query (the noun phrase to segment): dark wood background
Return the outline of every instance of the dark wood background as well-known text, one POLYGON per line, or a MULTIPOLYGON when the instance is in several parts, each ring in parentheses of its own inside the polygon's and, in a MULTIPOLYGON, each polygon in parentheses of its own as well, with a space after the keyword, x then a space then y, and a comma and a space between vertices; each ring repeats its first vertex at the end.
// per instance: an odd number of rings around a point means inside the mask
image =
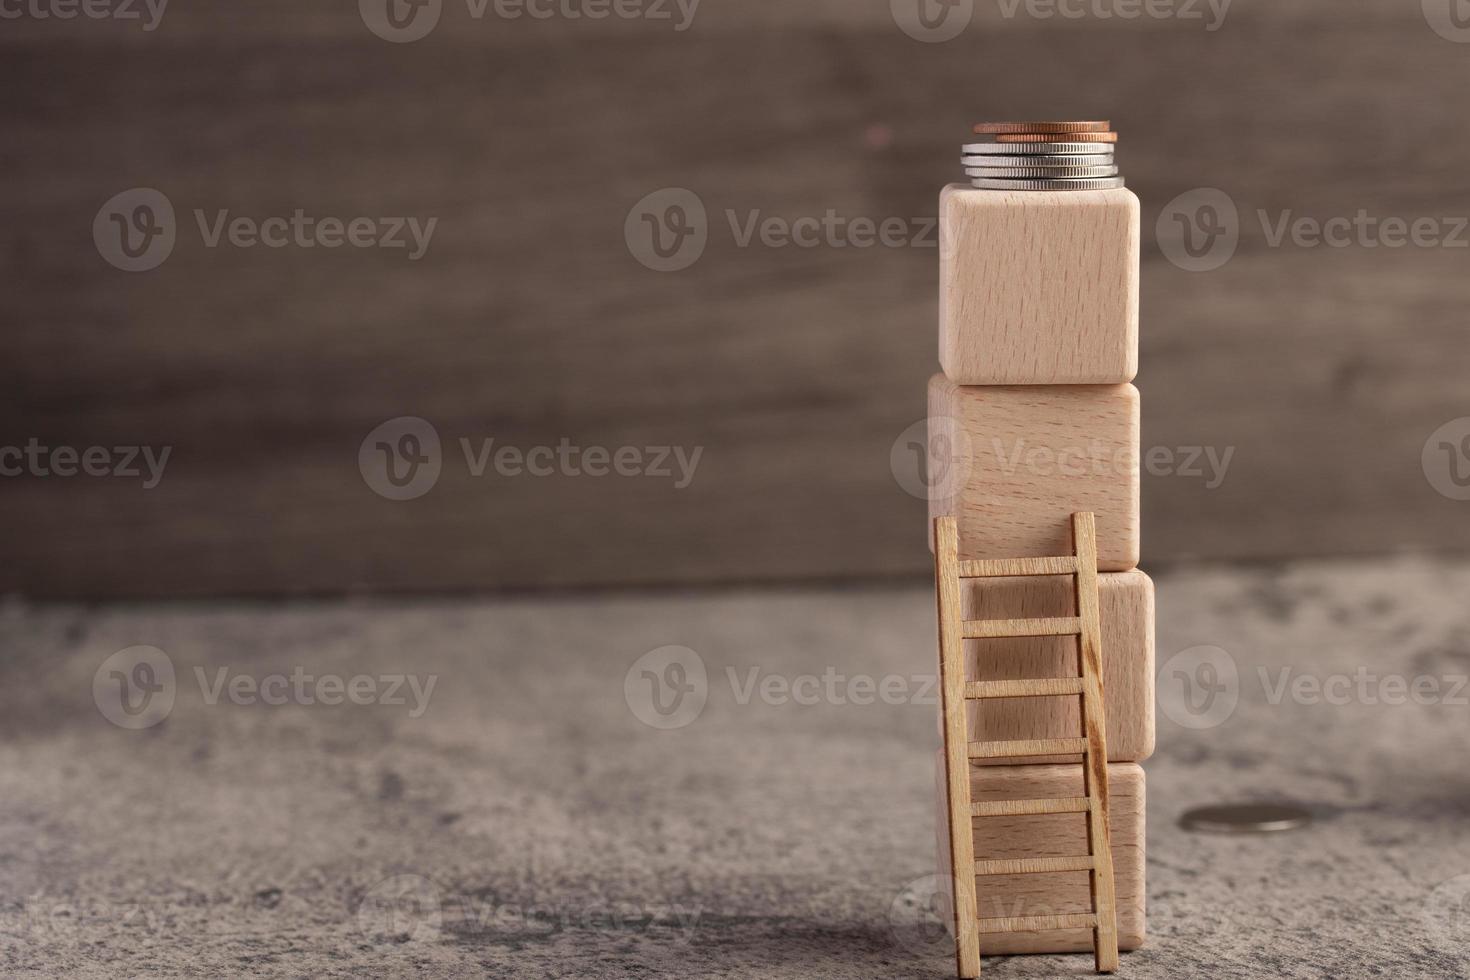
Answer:
POLYGON ((969 122, 982 117, 1111 118, 1123 134, 1121 160, 1144 205, 1142 389, 1145 445, 1235 447, 1229 478, 1214 491, 1183 477, 1145 478, 1144 567, 1181 559, 1258 559, 1470 547, 1470 506, 1436 494, 1421 471, 1420 450, 1436 426, 1469 412, 1470 250, 1268 247, 1255 209, 1309 215, 1449 216, 1470 214, 1470 135, 1465 126, 1470 49, 1431 32, 1418 3, 1236 1, 1220 31, 1182 22, 1004 20, 986 0, 967 33, 946 44, 919 44, 894 27, 886 0, 791 4, 706 0, 687 32, 654 22, 474 21, 451 0, 435 33, 414 44, 388 44, 368 33, 350 1, 170 7, 157 31, 93 21, 0 23, 1 258, 3 262, 0 445, 171 444, 174 456, 157 490, 114 479, 0 478, 0 591, 85 596, 390 592, 858 578, 925 574, 924 505, 898 488, 887 462, 895 437, 924 414, 925 379, 935 368, 936 250, 737 247, 722 213, 931 217, 969 122), (438 215, 430 252, 412 264, 400 252, 204 248, 188 214, 196 207, 261 217, 302 208, 315 215, 438 215), (512 444, 704 446, 696 481, 683 492, 653 479, 470 478, 452 445, 461 435, 512 444), (1158 253, 1152 229, 1161 205, 1195 186, 1226 189, 1247 217, 1235 260, 1213 273, 1185 273, 1158 253), (104 264, 90 240, 93 215, 112 194, 138 185, 162 189, 180 213, 180 243, 160 269, 130 275, 104 264), (445 475, 426 497, 395 503, 371 493, 357 469, 357 446, 379 422, 405 414, 430 419, 447 443, 445 475), (709 248, 693 268, 663 275, 637 264, 622 240, 633 202, 664 186, 697 191, 713 218, 709 248))

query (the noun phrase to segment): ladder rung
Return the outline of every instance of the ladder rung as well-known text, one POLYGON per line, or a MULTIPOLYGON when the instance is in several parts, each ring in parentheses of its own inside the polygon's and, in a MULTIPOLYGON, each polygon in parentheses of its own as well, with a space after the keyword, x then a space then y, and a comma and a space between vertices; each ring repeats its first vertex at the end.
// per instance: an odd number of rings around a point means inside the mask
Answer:
POLYGON ((970 742, 968 748, 969 758, 994 758, 1063 755, 1087 752, 1088 742, 1086 738, 1064 738, 1009 741, 970 742))
POLYGON ((1020 576, 1072 575, 1078 570, 1075 556, 963 561, 959 563, 959 578, 1015 577, 1020 576))
POLYGON ((971 699, 1013 698, 1081 695, 1083 691, 1083 678, 1071 678, 1030 679, 978 682, 971 682, 966 685, 965 697, 971 699))
POLYGON ((963 622, 963 638, 970 639, 1056 636, 1075 635, 1081 633, 1081 620, 1077 617, 1049 618, 1002 620, 968 620, 963 622))
POLYGON ((1081 813, 1090 811, 1091 801, 1086 797, 1026 800, 1017 800, 982 802, 970 804, 972 816, 980 817, 993 816, 1018 816, 1060 813, 1081 813))
POLYGON ((1075 928, 1094 928, 1097 923, 1096 916, 1091 913, 1078 913, 1074 914, 1046 915, 1017 917, 983 918, 978 920, 979 933, 1004 933, 1030 931, 1051 931, 1075 928))
POLYGON ((975 861, 975 871, 976 875, 994 875, 1027 874, 1079 871, 1090 870, 1094 867, 1094 859, 1090 856, 1085 855, 1074 857, 1037 858, 975 861))

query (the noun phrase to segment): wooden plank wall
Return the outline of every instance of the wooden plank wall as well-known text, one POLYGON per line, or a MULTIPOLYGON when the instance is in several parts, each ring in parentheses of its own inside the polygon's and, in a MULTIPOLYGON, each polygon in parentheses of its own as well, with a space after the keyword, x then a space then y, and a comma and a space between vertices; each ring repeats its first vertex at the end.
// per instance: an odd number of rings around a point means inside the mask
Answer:
POLYGON ((118 22, 18 20, 0 24, 1 188, 0 445, 172 445, 164 480, 152 491, 124 478, 0 477, 0 590, 49 597, 384 592, 840 579, 927 574, 923 504, 898 487, 888 461, 895 438, 924 414, 925 379, 935 368, 935 248, 741 247, 725 216, 932 217, 969 120, 998 117, 1110 117, 1123 134, 1120 158, 1145 207, 1142 371, 1146 446, 1234 449, 1223 485, 1179 475, 1144 478, 1144 560, 1247 559, 1470 547, 1467 505, 1436 493, 1420 468, 1424 440, 1443 422, 1466 414, 1468 249, 1271 246, 1256 215, 1448 217, 1470 213, 1470 133, 1463 125, 1470 47, 1432 32, 1418 4, 1236 1, 1216 32, 1193 22, 1006 18, 984 0, 968 30, 947 44, 918 43, 896 29, 886 2, 754 3, 706 0, 685 32, 655 21, 475 20, 447 1, 439 28, 416 44, 388 44, 366 31, 354 3, 178 4, 151 33, 118 22), (298 207, 315 216, 438 216, 435 238, 417 263, 396 249, 206 248, 192 212, 287 216, 298 207), (456 440, 493 438, 497 445, 704 447, 695 479, 471 476, 456 440), (1215 272, 1184 272, 1161 255, 1152 229, 1164 203, 1196 186, 1226 189, 1244 216, 1236 257, 1215 272), (407 414, 431 420, 444 442, 444 473, 425 497, 393 502, 371 492, 358 469, 358 446, 379 422, 407 414), (119 190, 159 188, 178 212, 178 244, 159 269, 127 274, 102 262, 90 234, 97 209, 119 190), (666 186, 694 190, 710 214, 707 250, 684 272, 655 273, 633 260, 622 229, 634 202, 666 186))

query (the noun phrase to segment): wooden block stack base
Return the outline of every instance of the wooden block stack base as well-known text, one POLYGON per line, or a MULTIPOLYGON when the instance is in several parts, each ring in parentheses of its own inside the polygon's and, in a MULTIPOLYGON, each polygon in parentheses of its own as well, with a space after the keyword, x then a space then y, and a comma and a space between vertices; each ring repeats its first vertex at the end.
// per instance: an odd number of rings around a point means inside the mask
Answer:
MULTIPOLYGON (((1135 950, 1145 943, 1145 775, 1137 764, 1115 763, 1108 766, 1110 793, 1109 821, 1115 880, 1119 949, 1135 950)), ((974 818, 975 860, 1062 857, 1087 854, 1086 817, 1078 812, 1041 815, 974 818)), ((978 881, 979 917, 988 918, 1086 913, 1091 907, 1087 871, 980 877, 978 881)), ((1078 765, 971 766, 971 793, 973 802, 1079 797, 1083 795, 1082 771, 1078 765)), ((980 935, 981 955, 1089 952, 1094 949, 1091 929, 980 935)), ((949 880, 950 864, 943 750, 935 757, 938 819, 938 867, 941 880, 949 880)))

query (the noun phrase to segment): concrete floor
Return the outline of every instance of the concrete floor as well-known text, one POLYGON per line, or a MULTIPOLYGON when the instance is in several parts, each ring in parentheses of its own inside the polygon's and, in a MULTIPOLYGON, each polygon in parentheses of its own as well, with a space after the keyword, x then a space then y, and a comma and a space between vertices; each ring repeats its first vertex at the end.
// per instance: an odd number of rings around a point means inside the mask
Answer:
MULTIPOLYGON (((933 869, 932 757, 935 708, 922 696, 933 659, 932 596, 918 587, 898 590, 758 592, 553 600, 86 606, 0 604, 0 931, 4 977, 359 976, 901 978, 952 976, 946 940, 915 910, 912 883, 933 869), (828 673, 889 678, 893 704, 858 705, 840 694, 807 706, 762 696, 760 684, 828 673), (696 651, 707 672, 705 705, 695 693, 662 714, 638 694, 642 670, 698 688, 698 678, 639 658, 672 644, 696 651), (329 675, 367 704, 321 704, 337 695, 329 675), (132 715, 121 710, 119 677, 130 683, 132 715)), ((1124 958, 1123 977, 1470 977, 1470 706, 1470 565, 1407 561, 1182 572, 1159 577, 1160 749, 1148 767, 1150 944, 1124 958), (1299 800, 1319 815, 1311 829, 1273 837, 1198 836, 1177 829, 1179 813, 1195 805, 1241 799, 1299 800), (1179 675, 1208 680, 1217 700, 1186 705, 1179 675)), ((1085 975, 1090 956, 987 959, 988 977, 1085 975)))

